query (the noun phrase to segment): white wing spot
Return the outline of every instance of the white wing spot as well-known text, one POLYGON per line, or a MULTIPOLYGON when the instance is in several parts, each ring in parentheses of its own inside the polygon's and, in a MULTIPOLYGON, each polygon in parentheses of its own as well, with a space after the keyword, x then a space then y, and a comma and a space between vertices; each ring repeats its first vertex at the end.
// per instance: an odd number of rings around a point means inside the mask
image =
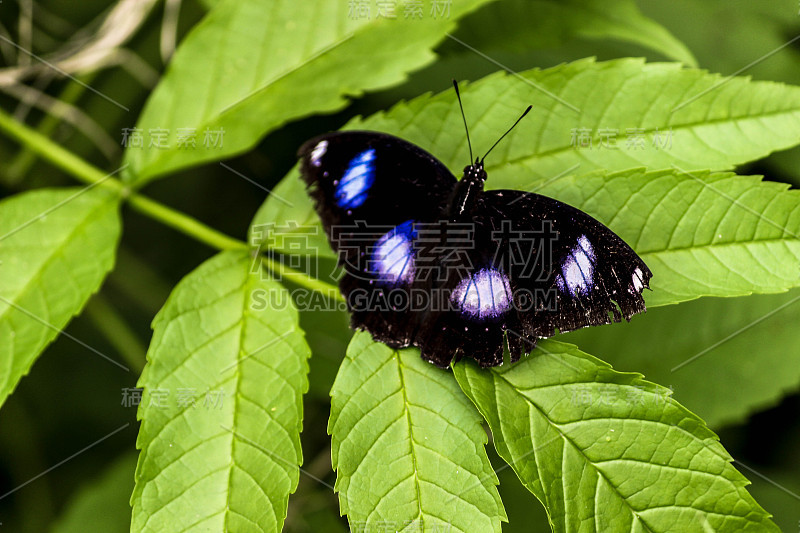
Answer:
POLYGON ((322 140, 315 146, 310 155, 310 164, 318 168, 321 164, 321 158, 326 152, 328 145, 328 140, 322 140))
POLYGON ((556 282, 559 288, 563 291, 567 291, 573 296, 587 293, 593 285, 594 264, 596 260, 593 247, 588 239, 585 235, 581 235, 577 240, 577 244, 572 250, 562 266, 562 272, 563 282, 557 278, 556 282))
POLYGON ((461 312, 480 319, 499 316, 510 309, 512 301, 510 284, 508 278, 502 273, 493 269, 481 269, 476 273, 462 280, 455 288, 450 296, 451 301, 460 307, 461 312))
POLYGON ((641 292, 644 286, 642 278, 642 271, 638 266, 633 273, 632 280, 634 287, 637 292, 641 292))
POLYGON ((371 270, 379 276, 379 280, 393 284, 399 282, 408 283, 413 279, 414 271, 414 254, 412 244, 414 233, 412 221, 406 221, 385 234, 376 242, 372 257, 373 266, 371 270))

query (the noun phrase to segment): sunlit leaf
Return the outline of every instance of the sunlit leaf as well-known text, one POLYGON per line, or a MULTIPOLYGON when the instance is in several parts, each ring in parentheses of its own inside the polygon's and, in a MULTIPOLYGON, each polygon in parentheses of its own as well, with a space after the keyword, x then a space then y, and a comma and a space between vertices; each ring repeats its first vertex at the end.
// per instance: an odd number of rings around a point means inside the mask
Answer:
POLYGON ((213 8, 182 42, 170 64, 168 71, 150 98, 137 124, 142 140, 137 146, 130 144, 125 158, 130 166, 124 177, 129 181, 139 184, 180 168, 225 158, 251 148, 268 132, 289 121, 315 113, 335 111, 345 106, 349 97, 401 82, 408 72, 430 63, 435 58, 431 49, 453 29, 458 18, 490 0, 462 0, 451 4, 446 13, 435 15, 425 10, 422 17, 409 17, 397 6, 394 19, 380 16, 376 10, 362 15, 355 3, 310 0, 303 2, 276 0, 268 4, 260 0, 223 0, 213 8))
POLYGON ((667 385, 673 389, 675 398, 702 417, 705 422, 712 427, 743 421, 752 413, 771 406, 784 396, 797 391, 800 384, 800 353, 795 349, 800 338, 796 323, 800 305, 800 289, 794 289, 786 293, 774 295, 759 295, 737 298, 706 298, 676 306, 652 309, 627 324, 617 324, 601 328, 590 328, 568 333, 563 339, 612 362, 616 368, 641 372, 650 380, 667 385))
MULTIPOLYGON (((82 308, 112 268, 120 232, 119 204, 116 196, 97 189, 66 188, 37 190, 11 197, 0 202, 0 350, 3 362, 0 372, 0 405, 4 402, 44 349, 82 308)), ((107 355, 87 346, 87 357, 97 358, 99 364, 107 364, 99 359, 104 358, 123 369, 128 368, 107 355)))
POLYGON ((643 380, 640 375, 615 372, 608 365, 566 344, 546 340, 531 356, 513 365, 487 370, 469 362, 458 363, 454 370, 460 385, 488 421, 498 453, 510 464, 526 487, 546 506, 554 531, 663 531, 702 532, 779 531, 746 490, 747 481, 731 464, 732 459, 702 421, 671 398, 667 389, 643 380))
POLYGON ((354 336, 333 388, 329 432, 332 437, 332 462, 337 474, 336 488, 342 513, 347 514, 352 531, 373 531, 383 526, 395 531, 433 531, 445 528, 449 531, 500 531, 505 514, 496 489, 497 478, 492 470, 484 448, 487 440, 478 413, 461 392, 450 374, 423 361, 415 349, 397 351, 373 341, 368 333, 359 333, 354 336))
POLYGON ((705 296, 737 296, 759 293, 781 292, 800 284, 800 191, 788 190, 788 185, 763 181, 759 177, 734 175, 729 173, 685 172, 674 170, 646 172, 637 169, 608 175, 570 176, 551 181, 536 192, 557 198, 588 212, 609 226, 633 247, 653 272, 652 291, 644 293, 649 306, 670 304, 705 296))
POLYGON ((142 422, 137 446, 141 449, 133 498, 132 531, 184 531, 210 529, 216 531, 280 531, 286 515, 288 495, 296 489, 302 460, 299 436, 302 424, 302 396, 307 389, 308 347, 298 326, 298 315, 284 287, 252 267, 249 254, 228 252, 212 258, 182 280, 156 318, 147 364, 139 383, 145 390, 138 415, 142 422))

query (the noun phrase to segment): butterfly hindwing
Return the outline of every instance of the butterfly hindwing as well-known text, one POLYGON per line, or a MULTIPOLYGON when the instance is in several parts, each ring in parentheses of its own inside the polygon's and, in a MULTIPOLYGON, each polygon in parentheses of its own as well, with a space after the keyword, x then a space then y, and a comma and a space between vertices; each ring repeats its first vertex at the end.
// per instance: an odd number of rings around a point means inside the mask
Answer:
POLYGON ((453 308, 427 317, 418 339, 424 358, 441 366, 449 363, 448 357, 473 356, 482 366, 495 366, 502 363, 503 349, 508 346, 512 362, 533 349, 536 339, 589 326, 621 321, 645 309, 642 291, 647 286, 652 275, 646 265, 625 242, 605 226, 585 213, 549 197, 512 190, 495 190, 482 193, 473 212, 474 242, 462 251, 461 271, 453 271, 441 289, 448 294, 453 308))
POLYGON ((442 267, 437 280, 431 283, 431 303, 430 310, 418 332, 416 342, 420 346, 423 359, 442 367, 447 367, 453 359, 457 360, 465 356, 473 357, 483 366, 495 366, 502 363, 503 355, 504 331, 517 326, 514 297, 514 281, 510 273, 496 263, 497 245, 493 239, 495 220, 490 217, 475 216, 469 223, 448 222, 446 233, 447 244, 435 262, 442 267))

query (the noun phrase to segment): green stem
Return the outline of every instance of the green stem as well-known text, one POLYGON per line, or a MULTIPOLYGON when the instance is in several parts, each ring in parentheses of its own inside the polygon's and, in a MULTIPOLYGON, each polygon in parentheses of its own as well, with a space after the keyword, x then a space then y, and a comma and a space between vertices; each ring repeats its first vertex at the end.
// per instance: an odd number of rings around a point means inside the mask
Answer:
POLYGON ((332 296, 336 300, 344 302, 345 300, 338 288, 328 283, 308 275, 274 259, 265 254, 262 257, 263 265, 277 277, 287 280, 295 284, 312 290, 327 296, 332 296))
MULTIPOLYGON (((0 130, 5 131, 8 135, 46 160, 85 183, 92 184, 100 182, 99 186, 113 191, 126 199, 130 207, 178 231, 219 250, 248 249, 247 243, 233 238, 205 225, 191 217, 139 194, 134 192, 126 185, 95 167, 38 132, 19 122, 0 109, 0 130)), ((264 262, 268 269, 296 284, 324 294, 335 294, 336 299, 344 300, 335 286, 288 267, 265 255, 264 262)))
POLYGON ((247 243, 233 238, 205 225, 193 218, 139 194, 131 194, 128 198, 128 203, 130 207, 180 232, 190 236, 219 250, 247 249, 247 243))
POLYGON ((141 195, 132 192, 126 185, 104 173, 95 167, 38 132, 19 122, 0 109, 0 128, 21 144, 29 148, 46 160, 83 182, 91 184, 100 183, 100 186, 113 191, 126 199, 132 208, 168 226, 220 250, 247 249, 247 244, 221 233, 182 213, 141 195))

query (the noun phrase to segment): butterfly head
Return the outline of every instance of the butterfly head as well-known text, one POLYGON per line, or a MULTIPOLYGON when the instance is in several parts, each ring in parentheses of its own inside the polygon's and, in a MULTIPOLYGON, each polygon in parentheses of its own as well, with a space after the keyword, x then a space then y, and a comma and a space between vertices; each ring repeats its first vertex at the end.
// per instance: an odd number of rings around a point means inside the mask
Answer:
POLYGON ((478 196, 483 190, 487 176, 482 159, 476 159, 474 163, 465 167, 463 177, 458 183, 454 190, 448 209, 449 217, 451 221, 458 221, 465 217, 469 218, 474 207, 478 196))
POLYGON ((464 169, 463 179, 482 184, 487 180, 487 174, 484 168, 484 164, 482 160, 476 159, 475 163, 467 166, 464 169))

